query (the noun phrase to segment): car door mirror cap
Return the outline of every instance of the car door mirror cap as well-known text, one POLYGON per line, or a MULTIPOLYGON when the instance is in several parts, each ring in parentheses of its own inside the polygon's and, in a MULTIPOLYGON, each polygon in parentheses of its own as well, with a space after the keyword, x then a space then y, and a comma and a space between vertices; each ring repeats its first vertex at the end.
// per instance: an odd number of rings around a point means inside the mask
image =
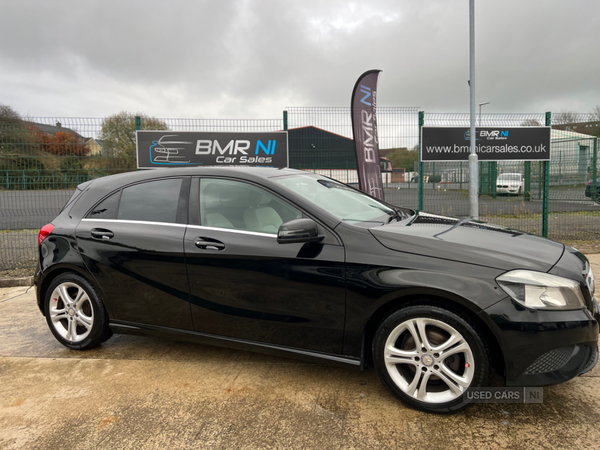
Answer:
POLYGON ((325 236, 319 234, 318 226, 312 219, 306 218, 300 218, 282 224, 279 228, 277 238, 277 242, 281 244, 290 243, 297 243, 318 242, 324 239, 325 236))

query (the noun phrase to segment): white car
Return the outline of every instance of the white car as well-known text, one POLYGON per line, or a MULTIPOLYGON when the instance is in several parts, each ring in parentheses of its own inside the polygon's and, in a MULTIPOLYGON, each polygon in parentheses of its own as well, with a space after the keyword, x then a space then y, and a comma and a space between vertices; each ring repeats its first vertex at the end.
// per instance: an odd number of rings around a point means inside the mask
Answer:
POLYGON ((524 190, 524 179, 522 174, 518 173, 504 173, 498 176, 496 186, 496 194, 508 194, 519 195, 523 194, 524 190))

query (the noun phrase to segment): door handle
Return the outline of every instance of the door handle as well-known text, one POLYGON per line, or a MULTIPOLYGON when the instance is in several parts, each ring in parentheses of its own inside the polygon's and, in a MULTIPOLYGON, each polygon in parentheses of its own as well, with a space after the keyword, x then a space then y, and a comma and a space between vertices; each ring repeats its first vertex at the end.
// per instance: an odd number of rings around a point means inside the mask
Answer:
POLYGON ((211 238, 203 237, 198 237, 194 239, 194 243, 198 248, 208 250, 224 250, 226 246, 223 242, 211 238))
POLYGON ((96 228, 95 228, 90 231, 92 237, 97 239, 108 240, 114 237, 114 233, 111 231, 106 229, 96 228))

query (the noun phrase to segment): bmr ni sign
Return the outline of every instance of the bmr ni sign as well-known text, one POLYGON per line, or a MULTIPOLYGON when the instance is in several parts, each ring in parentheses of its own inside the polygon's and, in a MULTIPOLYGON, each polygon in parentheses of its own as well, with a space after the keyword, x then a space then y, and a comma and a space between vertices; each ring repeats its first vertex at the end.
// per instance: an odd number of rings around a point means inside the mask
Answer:
POLYGON ((265 166, 280 168, 288 167, 288 145, 287 132, 262 132, 252 133, 242 132, 238 133, 228 132, 186 132, 137 130, 136 135, 137 168, 153 169, 168 167, 207 165, 265 166))
MULTIPOLYGON (((486 127, 476 129, 476 152, 480 161, 550 161, 550 148, 551 134, 550 127, 504 127, 500 128, 486 127)), ((470 153, 470 129, 466 127, 422 127, 421 144, 421 161, 467 161, 470 153)))

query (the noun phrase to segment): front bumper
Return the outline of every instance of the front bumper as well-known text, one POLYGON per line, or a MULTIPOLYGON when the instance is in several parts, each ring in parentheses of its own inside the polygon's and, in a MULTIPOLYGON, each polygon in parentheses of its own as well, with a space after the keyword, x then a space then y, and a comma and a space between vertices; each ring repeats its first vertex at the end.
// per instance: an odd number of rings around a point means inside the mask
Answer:
POLYGON ((506 386, 544 386, 565 382, 593 368, 597 361, 599 327, 597 314, 586 309, 571 311, 552 311, 528 310, 508 298, 484 310, 497 328, 496 335, 503 353, 506 386))
POLYGON ((517 195, 519 192, 519 188, 506 188, 498 186, 497 185, 496 192, 498 194, 508 194, 517 195))

